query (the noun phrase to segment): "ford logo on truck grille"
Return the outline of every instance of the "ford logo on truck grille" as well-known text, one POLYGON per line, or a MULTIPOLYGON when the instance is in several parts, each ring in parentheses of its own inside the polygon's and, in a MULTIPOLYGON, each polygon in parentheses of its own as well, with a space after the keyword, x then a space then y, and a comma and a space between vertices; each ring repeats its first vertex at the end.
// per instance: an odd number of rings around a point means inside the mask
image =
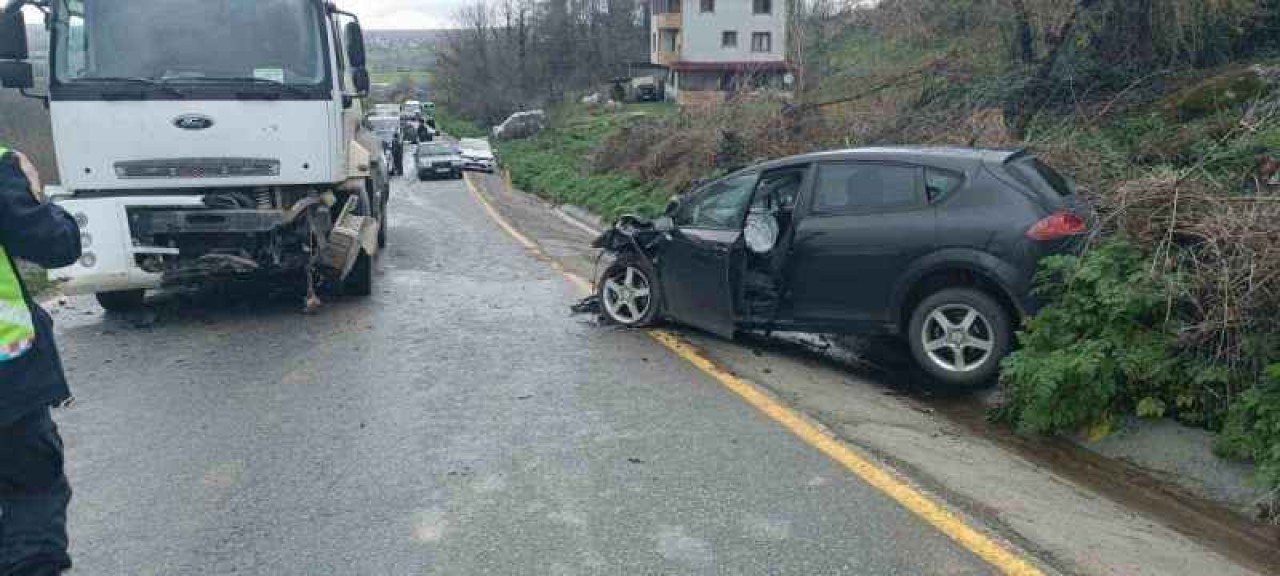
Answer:
POLYGON ((214 125, 214 121, 209 117, 197 114, 187 114, 178 117, 173 120, 173 124, 178 128, 186 130, 201 130, 209 128, 214 125))

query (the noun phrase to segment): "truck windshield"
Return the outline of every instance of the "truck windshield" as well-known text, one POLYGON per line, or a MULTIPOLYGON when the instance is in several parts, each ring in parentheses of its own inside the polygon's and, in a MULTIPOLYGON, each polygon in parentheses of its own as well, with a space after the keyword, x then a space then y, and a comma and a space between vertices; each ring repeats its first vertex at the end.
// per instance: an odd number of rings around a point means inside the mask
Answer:
POLYGON ((57 0, 55 27, 57 42, 55 46, 56 74, 57 81, 128 79, 175 82, 245 79, 303 85, 318 85, 326 80, 321 18, 315 0, 57 0))

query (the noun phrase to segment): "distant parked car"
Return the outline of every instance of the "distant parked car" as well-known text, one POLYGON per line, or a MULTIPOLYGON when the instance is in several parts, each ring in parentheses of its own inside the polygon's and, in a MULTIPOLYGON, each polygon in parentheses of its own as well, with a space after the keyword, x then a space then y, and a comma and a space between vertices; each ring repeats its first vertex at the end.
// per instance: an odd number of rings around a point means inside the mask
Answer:
POLYGON ((755 165, 706 184, 671 205, 665 217, 649 222, 630 217, 596 242, 617 257, 598 280, 598 306, 609 321, 630 326, 645 326, 665 317, 729 337, 741 329, 897 336, 905 339, 920 367, 942 382, 962 386, 986 383, 996 375, 1001 358, 1011 350, 1018 321, 1039 307, 1030 290, 1039 259, 1072 249, 1087 230, 1088 208, 1075 193, 1073 183, 1036 157, 1020 152, 965 149, 881 148, 814 153, 755 165))
POLYGON ((435 141, 435 142, 421 143, 414 152, 416 172, 419 180, 423 180, 445 176, 456 179, 461 178, 463 173, 463 161, 458 149, 451 143, 435 141))
POLYGON ((465 170, 477 170, 492 173, 495 169, 495 158, 490 145, 488 141, 483 139, 466 138, 459 140, 459 146, 463 160, 463 166, 465 170))
POLYGON ((500 140, 505 140, 526 138, 535 134, 545 128, 546 116, 542 110, 532 110, 514 113, 503 122, 492 130, 493 138, 500 140))

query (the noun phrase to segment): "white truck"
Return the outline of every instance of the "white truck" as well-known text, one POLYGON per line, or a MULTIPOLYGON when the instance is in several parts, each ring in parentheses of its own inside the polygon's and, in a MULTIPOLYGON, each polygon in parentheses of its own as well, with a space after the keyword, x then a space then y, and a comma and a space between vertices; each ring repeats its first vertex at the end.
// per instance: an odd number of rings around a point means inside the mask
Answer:
POLYGON ((374 259, 384 241, 389 183, 385 159, 363 113, 369 83, 362 32, 358 20, 326 0, 9 0, 0 11, 0 84, 48 102, 61 184, 49 192, 80 223, 85 256, 74 266, 49 272, 67 294, 94 293, 108 311, 140 306, 147 290, 164 286, 197 284, 220 278, 261 278, 305 284, 310 307, 322 289, 366 296, 372 289, 374 259), (43 11, 50 38, 47 94, 32 95, 35 80, 27 46, 24 5, 43 11))

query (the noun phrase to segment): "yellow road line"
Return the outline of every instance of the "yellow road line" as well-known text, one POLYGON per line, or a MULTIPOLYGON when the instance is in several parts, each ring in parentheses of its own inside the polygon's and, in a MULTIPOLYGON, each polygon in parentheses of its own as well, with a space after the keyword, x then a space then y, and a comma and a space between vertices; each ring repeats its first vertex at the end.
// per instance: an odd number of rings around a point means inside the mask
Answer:
MULTIPOLYGON (((792 409, 780 403, 756 385, 735 375, 718 365, 699 350, 669 331, 652 330, 647 333, 659 343, 724 386, 799 438, 851 471, 869 485, 886 495, 1003 573, 1010 576, 1042 576, 1042 572, 1022 556, 1006 548, 966 522, 939 502, 922 493, 884 468, 864 458, 792 409)), ((538 246, 513 227, 491 204, 468 177, 465 184, 493 221, 519 243, 544 260, 585 292, 589 292, 593 284, 569 271, 545 255, 538 246)))

